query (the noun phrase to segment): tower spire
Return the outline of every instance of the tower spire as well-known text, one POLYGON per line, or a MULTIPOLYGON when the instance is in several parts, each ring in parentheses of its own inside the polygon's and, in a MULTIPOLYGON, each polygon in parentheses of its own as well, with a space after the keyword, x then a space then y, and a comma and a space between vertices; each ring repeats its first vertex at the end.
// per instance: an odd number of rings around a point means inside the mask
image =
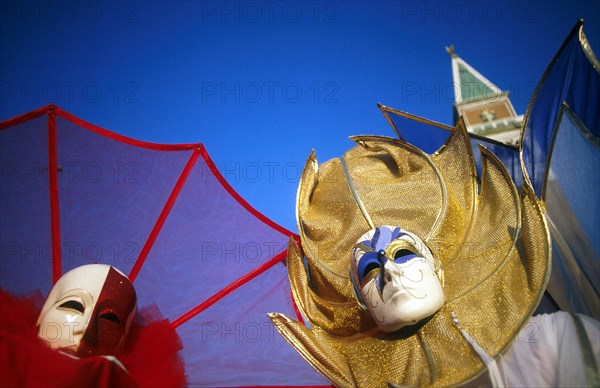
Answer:
POLYGON ((451 60, 455 97, 454 110, 455 123, 461 115, 464 118, 468 131, 474 133, 515 145, 519 136, 522 119, 522 115, 517 115, 507 93, 503 91, 456 54, 453 44, 444 48, 450 54, 451 60))

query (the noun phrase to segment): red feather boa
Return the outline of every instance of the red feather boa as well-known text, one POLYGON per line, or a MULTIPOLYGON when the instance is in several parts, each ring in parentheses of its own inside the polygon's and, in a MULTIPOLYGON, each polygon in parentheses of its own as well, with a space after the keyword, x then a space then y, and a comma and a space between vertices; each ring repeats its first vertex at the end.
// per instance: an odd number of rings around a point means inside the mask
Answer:
POLYGON ((165 319, 153 320, 147 325, 148 319, 142 319, 144 315, 149 316, 148 311, 141 313, 131 327, 127 342, 122 351, 115 356, 125 368, 109 358, 100 356, 78 359, 50 349, 38 340, 35 325, 43 301, 40 295, 17 298, 0 289, 0 386, 78 387, 82 386, 97 387, 117 386, 122 387, 176 387, 185 386, 186 381, 183 363, 177 352, 183 347, 175 330, 165 319))

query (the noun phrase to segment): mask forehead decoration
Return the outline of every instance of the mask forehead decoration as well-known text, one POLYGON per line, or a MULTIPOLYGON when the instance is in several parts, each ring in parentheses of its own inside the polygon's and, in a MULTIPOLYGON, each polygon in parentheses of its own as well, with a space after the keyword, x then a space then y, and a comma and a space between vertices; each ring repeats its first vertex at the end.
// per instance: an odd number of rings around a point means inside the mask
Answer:
POLYGON ((133 285, 125 275, 112 266, 101 264, 92 264, 78 267, 64 274, 56 283, 50 292, 43 306, 37 321, 38 337, 50 347, 81 357, 100 355, 115 355, 123 343, 136 312, 137 300, 133 285))
POLYGON ((441 308, 445 300, 442 287, 443 275, 440 263, 436 261, 426 244, 416 235, 399 227, 383 226, 371 230, 359 238, 352 251, 351 270, 351 280, 359 304, 370 313, 379 328, 384 332, 394 332, 405 326, 413 325, 431 316, 441 308))

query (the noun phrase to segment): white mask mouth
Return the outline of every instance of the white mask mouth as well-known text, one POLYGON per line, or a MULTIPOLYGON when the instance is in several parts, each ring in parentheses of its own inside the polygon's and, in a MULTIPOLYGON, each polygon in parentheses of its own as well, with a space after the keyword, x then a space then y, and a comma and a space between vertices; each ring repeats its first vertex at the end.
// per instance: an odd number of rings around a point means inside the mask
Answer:
POLYGON ((383 332, 393 332, 405 326, 413 325, 435 314, 443 305, 445 301, 442 287, 443 273, 440 265, 424 242, 416 235, 398 227, 382 226, 369 231, 359 238, 352 252, 351 279, 358 302, 373 318, 383 332))

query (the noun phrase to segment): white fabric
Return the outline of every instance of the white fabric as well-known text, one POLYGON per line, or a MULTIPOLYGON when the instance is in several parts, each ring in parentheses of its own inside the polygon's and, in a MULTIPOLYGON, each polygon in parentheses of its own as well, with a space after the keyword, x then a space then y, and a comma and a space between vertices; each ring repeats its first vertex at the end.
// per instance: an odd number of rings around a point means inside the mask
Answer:
MULTIPOLYGON (((571 314, 564 312, 557 312, 552 314, 543 314, 532 317, 528 323, 514 340, 514 344, 499 361, 504 374, 505 386, 512 387, 588 387, 585 372, 585 366, 578 334, 571 314)), ((589 339, 591 348, 595 357, 597 369, 600 358, 600 322, 586 316, 580 315, 589 339)))

